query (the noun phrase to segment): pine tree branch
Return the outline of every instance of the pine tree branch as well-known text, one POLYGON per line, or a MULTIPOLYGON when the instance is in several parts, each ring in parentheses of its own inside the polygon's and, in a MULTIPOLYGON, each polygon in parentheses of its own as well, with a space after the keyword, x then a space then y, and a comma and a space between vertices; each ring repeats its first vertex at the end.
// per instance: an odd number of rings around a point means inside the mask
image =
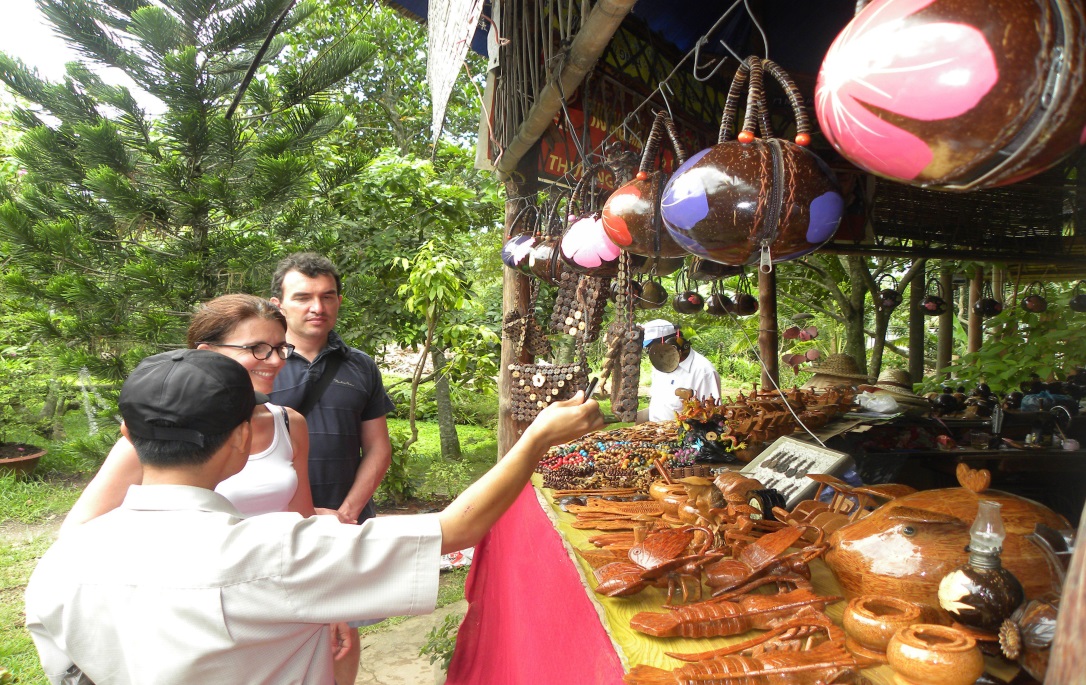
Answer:
POLYGON ((281 24, 295 4, 296 0, 290 0, 288 5, 279 16, 270 30, 263 44, 257 52, 251 64, 244 77, 237 93, 233 101, 225 113, 225 118, 230 119, 240 102, 262 59, 276 33, 277 33, 281 24))

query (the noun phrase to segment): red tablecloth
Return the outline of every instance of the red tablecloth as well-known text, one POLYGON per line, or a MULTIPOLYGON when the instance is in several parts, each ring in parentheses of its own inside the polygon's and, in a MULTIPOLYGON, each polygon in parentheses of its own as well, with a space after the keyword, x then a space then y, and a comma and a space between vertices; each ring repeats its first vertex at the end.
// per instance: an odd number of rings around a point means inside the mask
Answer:
POLYGON ((469 608, 458 632, 456 648, 445 685, 584 685, 621 685, 624 669, 557 531, 540 506, 533 489, 529 484, 518 499, 476 548, 465 588, 469 608))

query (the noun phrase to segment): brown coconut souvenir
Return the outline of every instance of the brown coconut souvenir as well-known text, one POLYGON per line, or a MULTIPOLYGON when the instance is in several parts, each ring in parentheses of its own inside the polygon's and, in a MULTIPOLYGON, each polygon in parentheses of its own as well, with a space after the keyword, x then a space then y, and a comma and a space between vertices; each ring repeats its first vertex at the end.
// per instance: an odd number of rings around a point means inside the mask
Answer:
POLYGON ((662 138, 666 130, 671 140, 679 163, 685 160, 685 154, 680 144, 671 119, 665 111, 660 111, 656 116, 644 148, 639 171, 634 179, 616 189, 606 201, 602 211, 603 227, 608 237, 623 250, 636 255, 670 258, 685 257, 685 251, 675 243, 662 226, 660 215, 660 199, 668 174, 654 167, 662 138))
POLYGON ((999 502, 1006 535, 1002 549, 1002 564, 1020 580, 1027 599, 1043 597, 1060 591, 1060 571, 1045 552, 1027 537, 1039 522, 1061 531, 1071 527, 1065 518, 1037 502, 999 490, 986 490, 991 475, 985 470, 973 470, 959 463, 959 480, 964 487, 925 490, 894 499, 863 518, 839 528, 830 537, 830 548, 825 557, 848 598, 871 594, 890 595, 940 610, 938 592, 941 579, 968 560, 966 548, 970 538, 969 529, 977 516, 980 500, 999 502))
POLYGON ((758 261, 768 270, 771 263, 791 259, 813 251, 832 237, 840 222, 845 204, 834 174, 823 161, 803 147, 810 143, 810 124, 799 93, 792 79, 774 62, 751 56, 741 65, 734 78, 724 110, 718 144, 696 154, 678 168, 664 190, 660 211, 667 231, 678 245, 696 256, 735 266, 758 261), (769 125, 768 106, 762 84, 763 66, 782 86, 792 106, 796 122, 796 143, 775 137, 769 125), (743 129, 733 141, 732 130, 740 95, 750 78, 743 129))
POLYGON ((965 191, 1013 183, 1050 168, 1086 143, 1086 10, 1081 0, 879 0, 866 5, 835 39, 822 62, 815 93, 815 110, 824 135, 845 158, 861 168, 892 180, 938 190, 965 191))
POLYGON ((563 234, 560 243, 560 255, 562 260, 569 269, 586 275, 611 278, 617 274, 620 249, 607 235, 603 227, 600 213, 592 207, 592 194, 587 192, 603 165, 595 165, 587 168, 574 188, 569 204, 570 210, 567 228, 563 234))

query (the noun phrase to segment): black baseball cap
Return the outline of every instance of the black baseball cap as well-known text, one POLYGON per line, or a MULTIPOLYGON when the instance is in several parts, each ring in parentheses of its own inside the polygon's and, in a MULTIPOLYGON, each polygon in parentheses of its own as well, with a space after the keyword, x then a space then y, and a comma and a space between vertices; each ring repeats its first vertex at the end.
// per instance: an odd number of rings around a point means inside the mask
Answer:
POLYGON ((208 350, 185 349, 157 354, 146 358, 131 373, 122 387, 119 402, 120 411, 130 434, 144 439, 182 441, 205 446, 205 436, 227 433, 250 418, 256 403, 269 401, 265 395, 254 391, 248 371, 236 361, 222 354, 208 350))

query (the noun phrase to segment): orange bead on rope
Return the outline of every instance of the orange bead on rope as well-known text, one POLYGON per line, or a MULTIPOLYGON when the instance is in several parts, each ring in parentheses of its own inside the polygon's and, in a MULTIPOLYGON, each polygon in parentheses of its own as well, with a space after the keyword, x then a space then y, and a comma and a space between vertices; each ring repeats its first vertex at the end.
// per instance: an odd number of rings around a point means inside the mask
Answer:
POLYGON ((636 179, 640 181, 644 181, 649 179, 650 175, 648 172, 643 171, 639 171, 636 175, 636 179))
POLYGON ((809 145, 811 141, 811 136, 807 133, 800 133, 796 135, 795 140, 796 145, 803 147, 805 147, 809 145))
POLYGON ((755 138, 755 134, 751 131, 745 130, 738 133, 737 140, 742 143, 751 143, 755 138))

